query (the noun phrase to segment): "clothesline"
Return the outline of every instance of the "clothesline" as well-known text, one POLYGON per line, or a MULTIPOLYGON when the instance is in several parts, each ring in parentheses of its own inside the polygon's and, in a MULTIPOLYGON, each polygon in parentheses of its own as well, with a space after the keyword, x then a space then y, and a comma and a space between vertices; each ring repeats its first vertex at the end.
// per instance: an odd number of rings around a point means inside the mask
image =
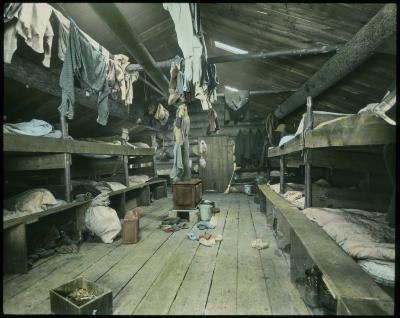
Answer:
POLYGON ((129 57, 122 54, 113 55, 106 49, 77 26, 73 19, 46 3, 10 3, 6 8, 4 16, 6 21, 4 37, 4 63, 10 63, 18 45, 17 34, 23 37, 26 44, 38 53, 44 53, 43 65, 49 68, 50 64, 54 33, 50 20, 53 13, 59 23, 58 38, 58 58, 64 62, 60 77, 60 86, 62 90, 62 101, 59 110, 63 116, 73 119, 75 98, 74 85, 74 77, 78 78, 85 88, 98 94, 98 109, 99 115, 96 121, 103 126, 107 124, 109 112, 108 97, 114 92, 120 92, 120 97, 127 107, 132 104, 133 96, 133 84, 139 77, 138 71, 130 72, 125 68, 130 64, 129 57))

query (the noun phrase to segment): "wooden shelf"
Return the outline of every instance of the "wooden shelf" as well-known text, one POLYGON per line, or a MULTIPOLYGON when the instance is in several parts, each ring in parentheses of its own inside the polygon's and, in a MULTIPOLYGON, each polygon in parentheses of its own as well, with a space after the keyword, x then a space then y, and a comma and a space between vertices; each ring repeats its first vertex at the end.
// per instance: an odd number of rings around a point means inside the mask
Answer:
POLYGON ((268 157, 274 157, 297 152, 303 150, 303 140, 301 135, 297 135, 293 139, 282 145, 268 149, 268 157))
POLYGON ((48 209, 44 211, 34 213, 17 217, 5 220, 3 220, 3 229, 6 229, 19 224, 23 223, 27 223, 33 220, 46 216, 73 208, 84 205, 84 204, 90 202, 88 201, 85 201, 81 202, 75 202, 64 204, 64 205, 48 209))
POLYGON ((27 152, 44 153, 64 153, 87 154, 116 155, 126 155, 130 156, 143 155, 154 155, 155 151, 155 148, 137 148, 135 149, 129 146, 121 145, 113 145, 105 143, 95 142, 80 141, 68 139, 59 139, 44 137, 27 136, 8 134, 3 134, 3 140, 4 144, 3 149, 4 152, 27 152))
MULTIPOLYGON (((3 221, 3 230, 19 224, 24 223, 28 223, 33 220, 46 216, 56 213, 60 212, 90 203, 92 200, 87 200, 85 201, 68 203, 57 207, 48 209, 44 211, 34 213, 16 217, 8 219, 3 221)), ((162 180, 152 180, 147 182, 122 189, 115 191, 110 192, 108 195, 110 197, 125 193, 130 191, 144 188, 144 187, 159 183, 163 184, 167 181, 160 179, 162 180)))
POLYGON ((382 119, 372 114, 356 114, 337 118, 326 122, 319 125, 315 128, 304 133, 304 143, 301 135, 297 135, 295 138, 280 146, 268 149, 268 157, 275 157, 289 154, 301 151, 305 149, 340 147, 350 147, 361 146, 382 145, 395 142, 395 127, 388 124, 382 119))
POLYGON ((339 147, 348 146, 381 145, 394 142, 395 140, 395 127, 388 124, 381 118, 371 114, 356 114, 338 118, 322 124, 318 126, 314 129, 305 133, 305 148, 312 148, 339 147))

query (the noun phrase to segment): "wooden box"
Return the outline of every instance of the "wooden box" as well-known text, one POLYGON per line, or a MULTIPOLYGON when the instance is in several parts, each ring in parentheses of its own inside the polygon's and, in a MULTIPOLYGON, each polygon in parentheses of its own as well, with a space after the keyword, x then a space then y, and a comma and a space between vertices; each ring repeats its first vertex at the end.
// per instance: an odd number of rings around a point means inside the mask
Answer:
POLYGON ((137 211, 133 211, 134 218, 130 219, 125 219, 121 220, 122 226, 122 244, 134 244, 138 242, 139 240, 139 215, 137 211))
POLYGON ((154 200, 156 200, 167 197, 166 189, 166 185, 156 186, 153 195, 154 200))
POLYGON ((200 179, 193 179, 189 181, 181 181, 177 182, 172 185, 173 199, 173 203, 174 209, 191 209, 196 207, 202 198, 202 183, 200 179))
POLYGON ((86 280, 80 277, 55 289, 50 290, 50 305, 52 314, 67 315, 78 315, 82 314, 93 315, 112 315, 113 311, 112 298, 112 291, 97 284, 86 280), (86 289, 95 295, 95 298, 81 305, 76 304, 67 298, 67 295, 78 288, 82 288, 86 289))

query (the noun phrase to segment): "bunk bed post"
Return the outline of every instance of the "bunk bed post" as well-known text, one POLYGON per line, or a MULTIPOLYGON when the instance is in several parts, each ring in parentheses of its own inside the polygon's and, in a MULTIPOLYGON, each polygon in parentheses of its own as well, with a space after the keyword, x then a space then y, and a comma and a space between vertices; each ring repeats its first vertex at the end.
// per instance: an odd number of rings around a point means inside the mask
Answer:
MULTIPOLYGON (((65 198, 68 203, 72 202, 71 201, 71 170, 70 172, 71 155, 68 153, 64 153, 65 156, 64 161, 64 176, 65 194, 65 198)), ((62 138, 64 139, 68 138, 68 124, 66 121, 64 116, 60 113, 60 121, 62 133, 62 138)))
MULTIPOLYGON (((155 153, 152 158, 153 167, 154 179, 157 179, 158 177, 156 163, 156 158, 155 153)), ((151 138, 151 147, 156 148, 157 145, 156 140, 156 135, 152 135, 151 138)))
POLYGON ((285 176, 284 178, 286 167, 285 156, 283 155, 281 156, 280 157, 280 192, 281 194, 285 193, 285 176))
MULTIPOLYGON (((305 208, 311 207, 312 205, 312 193, 311 170, 311 149, 305 149, 304 154, 305 177, 305 208)), ((310 130, 313 128, 312 100, 310 95, 307 98, 307 111, 305 119, 304 127, 304 131, 310 130)))
MULTIPOLYGON (((122 157, 123 161, 124 173, 124 181, 126 186, 129 187, 129 175, 128 164, 129 158, 127 155, 123 155, 122 157)), ((124 128, 122 128, 122 132, 121 137, 122 141, 122 145, 126 146, 127 145, 127 141, 129 138, 129 133, 128 129, 124 128)))
POLYGON ((306 148, 305 153, 304 159, 305 167, 305 208, 311 207, 312 205, 312 193, 311 174, 311 165, 310 160, 311 150, 306 148))
POLYGON ((128 161, 128 157, 127 155, 123 155, 123 159, 124 173, 124 180, 125 178, 124 182, 127 187, 129 187, 129 178, 128 161))
POLYGON ((4 230, 3 228, 3 247, 5 254, 3 259, 3 263, 4 273, 26 273, 28 269, 27 249, 26 236, 26 231, 25 222, 4 230))

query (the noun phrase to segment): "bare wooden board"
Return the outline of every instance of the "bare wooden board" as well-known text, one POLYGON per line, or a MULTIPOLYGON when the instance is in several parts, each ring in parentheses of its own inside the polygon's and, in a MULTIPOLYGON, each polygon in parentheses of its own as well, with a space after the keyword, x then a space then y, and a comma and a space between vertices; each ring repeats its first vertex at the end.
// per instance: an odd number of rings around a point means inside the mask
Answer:
POLYGON ((223 235, 223 240, 221 243, 214 271, 213 279, 208 298, 205 311, 206 315, 215 314, 223 314, 227 315, 232 314, 236 314, 237 277, 237 264, 238 258, 237 254, 238 242, 238 205, 240 201, 239 197, 236 195, 228 194, 230 202, 223 235))
POLYGON ((250 210, 251 204, 247 195, 240 194, 239 217, 238 246, 238 258, 237 291, 237 309, 236 314, 241 315, 270 315, 272 313, 268 297, 267 286, 265 282, 263 270, 260 255, 257 249, 251 247, 251 243, 256 239, 256 235, 250 210))
POLYGON ((119 145, 113 145, 105 143, 82 141, 67 139, 61 139, 42 137, 17 135, 9 134, 3 134, 3 140, 4 146, 3 151, 12 152, 25 152, 48 153, 70 153, 91 154, 114 155, 154 155, 156 149, 152 148, 133 148, 129 146, 119 145))
POLYGON ((155 231, 140 244, 136 244, 133 246, 129 246, 130 252, 115 265, 110 268, 110 270, 103 274, 96 282, 109 288, 113 291, 113 298, 117 295, 137 272, 159 249, 168 239, 171 235, 171 233, 166 233, 160 229, 155 231))
POLYGON ((81 206, 87 202, 75 202, 73 203, 68 203, 58 207, 48 209, 48 210, 43 211, 30 214, 23 216, 17 217, 3 221, 3 229, 6 229, 21 223, 29 222, 29 221, 49 215, 70 209, 74 209, 77 207, 81 206))
POLYGON ((186 236, 186 231, 180 231, 170 236, 160 247, 143 265, 142 267, 138 269, 126 283, 123 289, 118 293, 114 299, 114 314, 119 315, 129 315, 133 312, 145 295, 167 263, 171 261, 171 257, 181 245, 186 236))
MULTIPOLYGON (((54 288, 78 276, 93 264, 106 257, 114 250, 116 246, 120 245, 120 239, 111 244, 96 243, 95 246, 86 253, 70 254, 59 256, 65 261, 57 264, 55 269, 49 273, 45 265, 36 275, 30 275, 27 277, 32 277, 31 281, 37 281, 25 289, 22 289, 8 301, 3 303, 5 313, 49 313, 48 290, 54 288), (46 276, 39 275, 47 272, 46 276)), ((141 219, 144 231, 141 231, 147 233, 145 229, 149 227, 149 224, 154 223, 150 213, 148 218, 144 217, 141 219)), ((156 215, 160 213, 156 207, 153 211, 156 215)), ((156 203, 161 204, 163 200, 160 200, 156 203)), ((109 270, 108 266, 105 271, 109 270)))
MULTIPOLYGON (((203 314, 206 306, 209 290, 211 286, 217 257, 221 243, 218 243, 212 247, 208 247, 200 245, 185 277, 172 304, 168 314, 179 315, 199 315, 203 314)), ((227 198, 230 196, 218 195, 215 195, 206 197, 215 202, 221 211, 218 217, 218 222, 215 229, 209 232, 217 234, 223 234, 228 209, 227 198)))
POLYGON ((10 171, 15 171, 38 170, 58 169, 62 169, 66 166, 66 161, 65 154, 50 154, 48 155, 43 155, 24 157, 17 156, 12 158, 5 157, 5 162, 4 166, 5 170, 10 171))
POLYGON ((377 301, 391 301, 390 297, 377 285, 369 275, 365 273, 355 261, 348 255, 316 224, 307 219, 307 217, 296 208, 276 193, 266 185, 259 185, 259 189, 264 193, 276 208, 277 208, 301 241, 315 265, 316 264, 323 274, 324 281, 329 288, 334 297, 338 299, 342 297, 351 298, 358 298, 362 299, 366 298, 373 299, 377 301), (344 267, 347 271, 342 271, 344 267))
POLYGON ((388 124, 381 118, 370 114, 359 114, 355 115, 351 115, 332 120, 322 124, 314 129, 305 133, 305 147, 312 148, 350 146, 375 145, 391 143, 395 141, 395 127, 388 124))
MULTIPOLYGON (((123 245, 125 244, 120 244, 108 254, 97 262, 93 262, 82 271, 80 275, 87 279, 91 281, 96 281, 102 277, 105 273, 115 266, 128 255, 131 253, 135 253, 136 248, 137 249, 146 242, 146 238, 151 237, 157 229, 157 226, 155 226, 154 222, 145 222, 147 223, 141 222, 140 229, 140 241, 136 244, 130 245, 132 244, 123 245)), ((141 218, 141 221, 144 221, 144 218, 141 218)))
POLYGON ((15 273, 23 273, 27 271, 27 252, 26 235, 26 231, 25 224, 20 224, 3 231, 3 249, 4 253, 3 258, 3 267, 6 272, 15 273))
POLYGON ((290 281, 290 274, 288 264, 285 259, 283 253, 278 249, 276 240, 273 234, 272 225, 268 224, 265 215, 258 209, 256 205, 250 205, 250 210, 257 238, 261 239, 269 242, 269 248, 258 251, 260 256, 264 273, 264 277, 268 290, 269 302, 273 315, 307 315, 309 313, 296 288, 290 281))
MULTIPOLYGON (((73 274, 63 279, 67 280, 71 280, 79 277, 83 277, 91 281, 98 282, 99 279, 118 264, 129 252, 135 251, 143 244, 125 245, 121 244, 120 239, 115 247, 103 256, 92 263, 85 264, 78 273, 74 271, 73 274)), ((145 238, 150 238, 157 230, 151 218, 145 220, 144 225, 141 229, 143 243, 146 242, 145 238)), ((48 297, 30 310, 31 313, 50 313, 49 299, 48 297)), ((159 214, 156 208, 151 214, 159 214)), ((109 285, 102 285, 107 287, 109 285)))
MULTIPOLYGON (((95 261, 99 258, 103 257, 106 252, 107 254, 107 249, 111 249, 115 246, 110 245, 106 246, 101 246, 101 248, 93 249, 85 255, 78 253, 72 261, 66 262, 56 270, 42 278, 33 285, 17 294, 9 302, 3 302, 4 313, 22 314, 27 313, 32 313, 32 308, 47 299, 50 289, 55 288, 64 283, 72 279, 74 273, 78 273, 91 261, 95 261)), ((46 304, 49 308, 49 303, 46 304)))
MULTIPOLYGON (((35 266, 25 274, 20 274, 12 279, 3 283, 3 302, 11 302, 14 296, 23 291, 29 288, 68 262, 68 260, 74 260, 76 259, 75 255, 66 254, 62 255, 57 254, 52 257, 46 258, 37 262, 37 266, 35 266)), ((80 247, 79 254, 82 256, 87 254, 96 244, 92 243, 85 243, 80 247)))
POLYGON ((188 239, 183 241, 183 242, 171 257, 171 261, 167 263, 144 297, 133 312, 134 315, 147 314, 145 315, 154 314, 158 314, 163 315, 167 314, 181 283, 185 276, 189 266, 198 247, 198 243, 188 239))
MULTIPOLYGON (((358 152, 341 151, 329 149, 313 149, 311 152, 311 162, 313 166, 331 168, 341 169, 346 170, 366 172, 378 172, 382 170, 385 166, 383 159, 383 152, 379 155, 370 153, 358 152)), ((334 148, 337 149, 342 149, 340 148, 334 148)))
POLYGON ((280 146, 277 146, 268 150, 268 157, 275 157, 283 155, 300 151, 303 149, 303 139, 301 135, 297 135, 295 138, 280 146))

